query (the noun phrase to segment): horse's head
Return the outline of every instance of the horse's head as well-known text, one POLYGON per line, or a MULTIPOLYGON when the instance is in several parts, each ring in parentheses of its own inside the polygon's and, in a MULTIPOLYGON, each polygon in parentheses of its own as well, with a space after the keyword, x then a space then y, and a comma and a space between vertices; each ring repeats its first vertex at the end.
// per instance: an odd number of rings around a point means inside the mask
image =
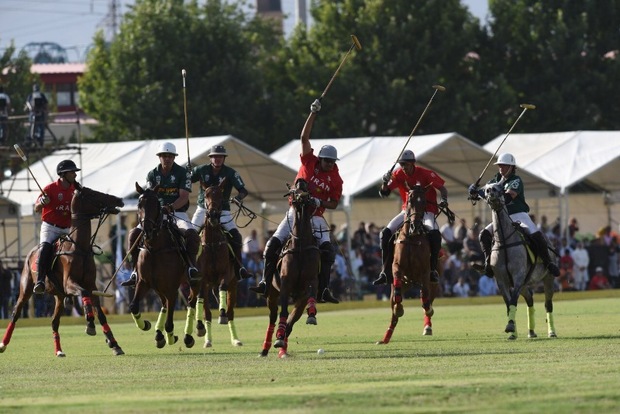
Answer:
POLYGON ((421 184, 417 184, 410 187, 406 186, 409 188, 407 200, 408 209, 413 216, 414 220, 415 227, 421 226, 426 209, 426 190, 421 184))
POLYGON ((207 187, 201 181, 201 185, 204 190, 206 213, 206 219, 212 226, 219 225, 222 211, 224 182, 226 182, 226 178, 219 183, 220 184, 207 187))
POLYGON ((504 208, 505 205, 503 183, 495 183, 487 184, 484 188, 485 199, 488 205, 495 211, 499 211, 504 208))
POLYGON ((163 215, 157 193, 159 185, 152 189, 148 188, 144 189, 136 182, 136 190, 140 195, 138 199, 138 214, 140 223, 147 239, 151 239, 161 227, 163 220, 163 215))
POLYGON ((301 207, 309 205, 311 201, 311 197, 308 188, 308 182, 305 180, 300 178, 296 180, 294 187, 290 189, 289 194, 291 198, 291 201, 295 207, 301 207))
POLYGON ((99 217, 106 214, 118 214, 120 211, 120 207, 124 206, 122 199, 115 196, 99 192, 86 187, 83 187, 76 182, 75 185, 76 189, 72 200, 71 207, 72 214, 79 216, 87 216, 90 218, 99 217))

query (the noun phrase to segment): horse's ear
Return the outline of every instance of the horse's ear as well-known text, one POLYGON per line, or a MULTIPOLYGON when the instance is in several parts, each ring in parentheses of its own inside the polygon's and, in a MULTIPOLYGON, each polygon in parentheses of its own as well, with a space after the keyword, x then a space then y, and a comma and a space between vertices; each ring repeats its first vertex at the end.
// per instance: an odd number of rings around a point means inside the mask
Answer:
POLYGON ((143 194, 144 190, 138 183, 139 182, 135 182, 135 188, 138 193, 139 194, 143 194))
POLYGON ((75 189, 78 191, 82 190, 83 187, 82 186, 78 181, 75 181, 74 184, 75 189))

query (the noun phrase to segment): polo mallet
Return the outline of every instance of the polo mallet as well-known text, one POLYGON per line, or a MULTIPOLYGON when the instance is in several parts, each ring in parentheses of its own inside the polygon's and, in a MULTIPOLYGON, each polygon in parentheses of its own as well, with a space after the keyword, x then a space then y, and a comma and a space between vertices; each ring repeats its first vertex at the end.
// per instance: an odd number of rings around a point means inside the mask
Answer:
POLYGON ((183 87, 184 109, 185 131, 187 151, 188 161, 188 169, 191 169, 191 162, 189 146, 188 122, 187 111, 186 88, 186 70, 182 69, 181 73, 182 73, 183 82, 182 83, 183 87))
POLYGON ((28 160, 27 157, 18 144, 14 144, 14 148, 18 154, 21 158, 26 164, 27 169, 41 192, 43 194, 47 197, 47 194, 45 193, 40 185, 36 179, 29 166, 28 160))
POLYGON ((330 88, 334 80, 351 52, 354 48, 359 51, 363 50, 361 44, 355 35, 351 35, 352 44, 349 49, 344 56, 332 77, 322 93, 318 99, 320 102, 326 94, 330 88))
POLYGON ((438 91, 444 92, 446 88, 441 85, 432 85, 434 91, 425 108, 417 121, 406 142, 399 154, 395 162, 391 168, 389 173, 392 173, 402 154, 405 150, 410 140, 416 131, 427 111, 432 103, 434 98, 438 91))
POLYGON ((115 271, 110 280, 106 286, 103 291, 95 290, 91 291, 93 295, 105 297, 114 297, 114 293, 107 293, 107 291, 110 286, 115 279, 120 269, 138 243, 142 237, 138 237, 134 242, 130 249, 126 254, 118 268, 115 271))
POLYGON ((490 164, 497 154, 497 153, 512 131, 518 122, 528 109, 532 110, 537 108, 532 104, 520 104, 520 107, 524 109, 522 111, 509 130, 504 138, 499 145, 494 153, 489 160, 476 182, 474 187, 478 187, 483 176, 490 164))

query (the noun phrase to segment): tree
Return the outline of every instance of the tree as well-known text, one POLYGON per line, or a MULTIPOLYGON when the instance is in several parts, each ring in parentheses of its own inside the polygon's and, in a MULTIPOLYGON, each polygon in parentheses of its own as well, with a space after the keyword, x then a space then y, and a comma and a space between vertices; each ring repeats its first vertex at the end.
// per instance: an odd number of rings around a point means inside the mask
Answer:
POLYGON ((568 0, 540 1, 528 0, 490 0, 490 11, 493 16, 489 28, 491 39, 488 50, 492 54, 495 70, 503 74, 516 92, 520 100, 537 105, 537 109, 520 123, 520 129, 532 132, 547 132, 568 130, 620 129, 620 120, 617 115, 620 109, 617 97, 620 92, 620 63, 618 54, 620 41, 620 0, 586 0, 577 2, 568 0))
POLYGON ((96 36, 95 46, 88 55, 88 70, 80 82, 81 102, 85 110, 100 121, 94 132, 97 140, 110 141, 133 139, 149 139, 184 136, 185 126, 181 69, 187 70, 186 85, 187 111, 190 136, 232 134, 247 140, 252 145, 258 145, 267 131, 262 128, 261 118, 269 115, 264 79, 261 73, 261 57, 279 44, 277 33, 269 24, 258 19, 249 19, 239 5, 217 0, 208 0, 201 6, 196 0, 186 4, 181 0, 137 0, 133 8, 124 18, 119 35, 111 44, 105 44, 102 32, 96 36))

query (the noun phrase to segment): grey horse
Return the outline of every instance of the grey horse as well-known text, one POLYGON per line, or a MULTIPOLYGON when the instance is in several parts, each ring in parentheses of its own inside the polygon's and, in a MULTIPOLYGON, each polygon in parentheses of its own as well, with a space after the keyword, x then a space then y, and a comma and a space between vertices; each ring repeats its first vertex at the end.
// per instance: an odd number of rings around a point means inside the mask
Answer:
POLYGON ((502 182, 485 185, 484 190, 485 200, 492 210, 493 224, 493 246, 490 261, 499 288, 507 308, 508 322, 505 329, 509 340, 517 340, 516 313, 518 300, 520 295, 525 299, 527 305, 528 325, 528 338, 537 338, 535 331, 535 313, 533 295, 533 288, 542 281, 544 287, 546 318, 549 338, 557 337, 554 326, 553 311, 554 278, 546 269, 542 262, 535 257, 527 246, 527 237, 517 229, 520 223, 511 220, 504 203, 502 182))

